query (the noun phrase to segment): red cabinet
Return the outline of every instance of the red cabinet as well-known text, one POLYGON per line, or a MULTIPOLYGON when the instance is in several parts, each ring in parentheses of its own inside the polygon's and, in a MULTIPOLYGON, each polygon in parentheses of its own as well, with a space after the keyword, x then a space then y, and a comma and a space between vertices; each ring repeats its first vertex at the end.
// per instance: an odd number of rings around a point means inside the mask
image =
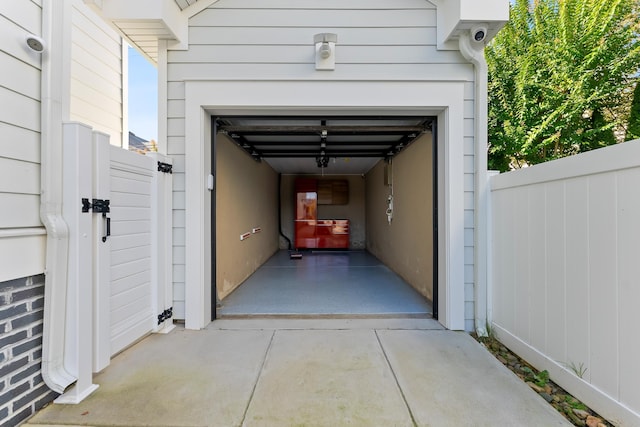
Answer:
POLYGON ((324 219, 318 220, 317 215, 318 198, 317 189, 317 180, 311 179, 298 179, 296 182, 296 188, 295 201, 296 205, 295 224, 295 247, 301 249, 327 248, 328 249, 349 249, 349 220, 344 220, 324 219))

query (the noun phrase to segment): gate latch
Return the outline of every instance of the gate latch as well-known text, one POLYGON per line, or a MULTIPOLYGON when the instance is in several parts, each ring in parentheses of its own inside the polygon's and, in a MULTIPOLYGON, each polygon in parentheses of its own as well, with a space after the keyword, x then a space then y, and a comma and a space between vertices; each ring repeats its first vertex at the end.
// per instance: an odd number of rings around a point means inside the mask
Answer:
POLYGON ((104 220, 104 233, 102 239, 103 242, 106 242, 108 237, 111 235, 110 226, 111 228, 111 218, 107 217, 107 215, 110 211, 110 200, 94 199, 90 202, 88 198, 82 198, 82 212, 85 213, 90 211, 91 209, 93 213, 101 213, 104 220))

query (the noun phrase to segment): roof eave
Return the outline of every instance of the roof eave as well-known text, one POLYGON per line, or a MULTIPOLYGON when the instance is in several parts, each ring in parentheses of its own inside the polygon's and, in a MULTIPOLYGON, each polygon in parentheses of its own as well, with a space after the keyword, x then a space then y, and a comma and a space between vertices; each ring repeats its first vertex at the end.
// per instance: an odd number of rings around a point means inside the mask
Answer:
MULTIPOLYGON (((188 45, 188 20, 193 12, 191 7, 181 10, 174 0, 137 0, 133 2, 129 0, 83 0, 93 9, 110 25, 119 33, 135 48, 148 59, 156 64, 158 56, 158 40, 167 40, 173 49, 186 49, 188 45)), ((213 3, 210 1, 200 0, 200 3, 213 3)))
POLYGON ((430 0, 437 6, 437 41, 438 49, 445 50, 459 50, 457 39, 464 33, 478 26, 486 27, 487 32, 484 42, 489 42, 509 20, 509 0, 430 0))

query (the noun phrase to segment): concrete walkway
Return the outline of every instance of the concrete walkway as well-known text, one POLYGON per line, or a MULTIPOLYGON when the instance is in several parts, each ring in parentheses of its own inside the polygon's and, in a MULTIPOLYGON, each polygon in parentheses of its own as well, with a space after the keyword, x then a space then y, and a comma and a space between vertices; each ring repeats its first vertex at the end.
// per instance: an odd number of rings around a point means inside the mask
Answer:
POLYGON ((449 426, 555 426, 570 425, 548 404, 465 333, 442 330, 438 323, 430 319, 401 319, 253 320, 218 320, 202 331, 190 331, 180 328, 167 335, 153 335, 117 356, 106 370, 94 378, 101 388, 79 405, 51 405, 34 416, 27 425, 138 426, 449 426))

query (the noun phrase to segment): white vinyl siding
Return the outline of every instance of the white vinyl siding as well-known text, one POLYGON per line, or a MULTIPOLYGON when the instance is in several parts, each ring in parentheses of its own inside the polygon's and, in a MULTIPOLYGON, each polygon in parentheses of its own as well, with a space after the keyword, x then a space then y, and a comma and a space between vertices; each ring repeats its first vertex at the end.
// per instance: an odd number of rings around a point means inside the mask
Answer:
POLYGON ((475 205, 474 201, 475 175, 475 144, 474 97, 475 89, 473 81, 465 84, 464 119, 464 197, 465 219, 464 256, 465 308, 465 330, 470 331, 475 329, 474 321, 475 317, 475 270, 474 266, 475 246, 474 242, 475 226, 475 205))
POLYGON ((112 145, 121 146, 123 141, 123 130, 122 83, 123 67, 122 54, 123 50, 121 37, 79 0, 74 0, 72 10, 72 45, 70 119, 90 125, 96 130, 108 134, 112 145))
POLYGON ((40 190, 40 88, 41 70, 40 55, 30 52, 23 41, 26 34, 41 35, 41 7, 37 2, 23 1, 0 2, 0 282, 42 273, 44 269, 44 232, 39 218, 40 190))
POLYGON ((340 81, 407 82, 450 81, 465 82, 465 107, 464 160, 465 188, 465 273, 466 328, 472 330, 474 320, 474 219, 474 108, 474 69, 458 51, 438 51, 436 45, 436 7, 426 0, 276 0, 267 2, 256 0, 221 0, 189 19, 189 51, 168 51, 167 78, 167 152, 174 160, 174 215, 174 277, 175 313, 177 318, 184 318, 185 248, 185 187, 184 164, 185 142, 185 81, 340 81), (313 47, 313 35, 321 32, 332 32, 338 34, 335 71, 316 71, 313 47))

